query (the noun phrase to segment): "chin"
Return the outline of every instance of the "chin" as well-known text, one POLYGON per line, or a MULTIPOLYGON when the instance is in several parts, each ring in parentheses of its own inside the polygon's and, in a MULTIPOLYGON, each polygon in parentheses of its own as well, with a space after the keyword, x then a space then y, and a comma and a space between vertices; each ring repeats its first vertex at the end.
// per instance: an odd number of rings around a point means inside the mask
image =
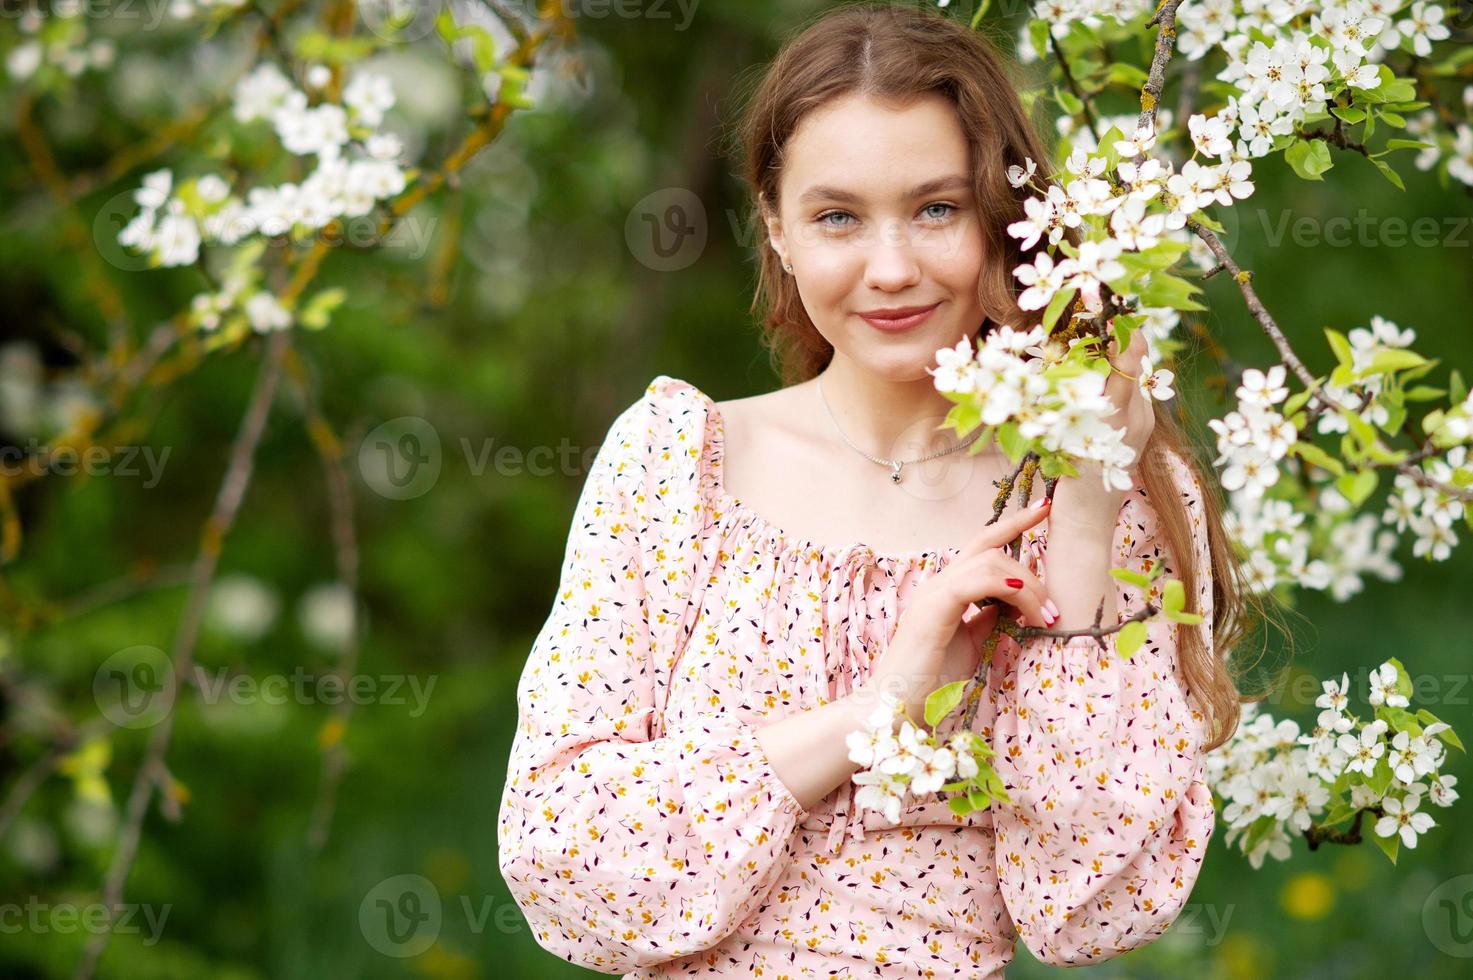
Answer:
POLYGON ((865 344, 862 350, 856 352, 856 360, 868 372, 883 380, 894 382, 912 381, 931 378, 926 369, 935 366, 936 351, 949 344, 935 335, 919 335, 904 342, 876 343, 872 342, 865 344))

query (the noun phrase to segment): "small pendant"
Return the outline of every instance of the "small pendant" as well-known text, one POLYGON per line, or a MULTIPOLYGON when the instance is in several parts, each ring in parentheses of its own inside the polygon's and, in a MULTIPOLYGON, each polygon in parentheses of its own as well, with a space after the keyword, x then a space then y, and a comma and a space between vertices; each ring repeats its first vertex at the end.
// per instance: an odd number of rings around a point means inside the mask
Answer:
POLYGON ((892 472, 890 477, 892 484, 900 484, 902 479, 901 470, 903 463, 899 461, 892 461, 892 472))

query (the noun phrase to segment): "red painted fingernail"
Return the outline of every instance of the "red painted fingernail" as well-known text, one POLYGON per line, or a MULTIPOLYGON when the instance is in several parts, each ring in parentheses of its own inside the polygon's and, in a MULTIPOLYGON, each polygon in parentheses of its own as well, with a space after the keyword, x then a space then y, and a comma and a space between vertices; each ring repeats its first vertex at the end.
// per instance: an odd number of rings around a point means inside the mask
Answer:
POLYGON ((1023 580, 1016 578, 1005 578, 1005 584, 1009 587, 1015 589, 1022 588, 1024 584, 1023 580))

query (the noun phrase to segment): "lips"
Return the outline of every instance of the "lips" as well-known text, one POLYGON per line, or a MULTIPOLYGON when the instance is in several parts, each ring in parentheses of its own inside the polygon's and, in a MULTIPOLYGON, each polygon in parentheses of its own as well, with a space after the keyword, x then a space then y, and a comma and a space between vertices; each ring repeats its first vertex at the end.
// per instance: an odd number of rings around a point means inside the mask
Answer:
POLYGON ((939 302, 927 306, 898 308, 895 312, 883 314, 871 313, 860 313, 861 318, 875 328, 885 332, 893 333, 908 330, 920 324, 939 306, 939 302))

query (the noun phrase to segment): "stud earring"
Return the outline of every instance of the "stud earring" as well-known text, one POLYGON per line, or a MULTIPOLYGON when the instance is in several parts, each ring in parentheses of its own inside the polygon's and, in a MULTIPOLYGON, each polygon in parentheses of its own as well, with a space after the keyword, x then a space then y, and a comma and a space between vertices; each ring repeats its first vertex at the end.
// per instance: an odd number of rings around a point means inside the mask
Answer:
POLYGON ((784 262, 783 267, 786 272, 791 273, 792 271, 792 267, 790 263, 784 262))

